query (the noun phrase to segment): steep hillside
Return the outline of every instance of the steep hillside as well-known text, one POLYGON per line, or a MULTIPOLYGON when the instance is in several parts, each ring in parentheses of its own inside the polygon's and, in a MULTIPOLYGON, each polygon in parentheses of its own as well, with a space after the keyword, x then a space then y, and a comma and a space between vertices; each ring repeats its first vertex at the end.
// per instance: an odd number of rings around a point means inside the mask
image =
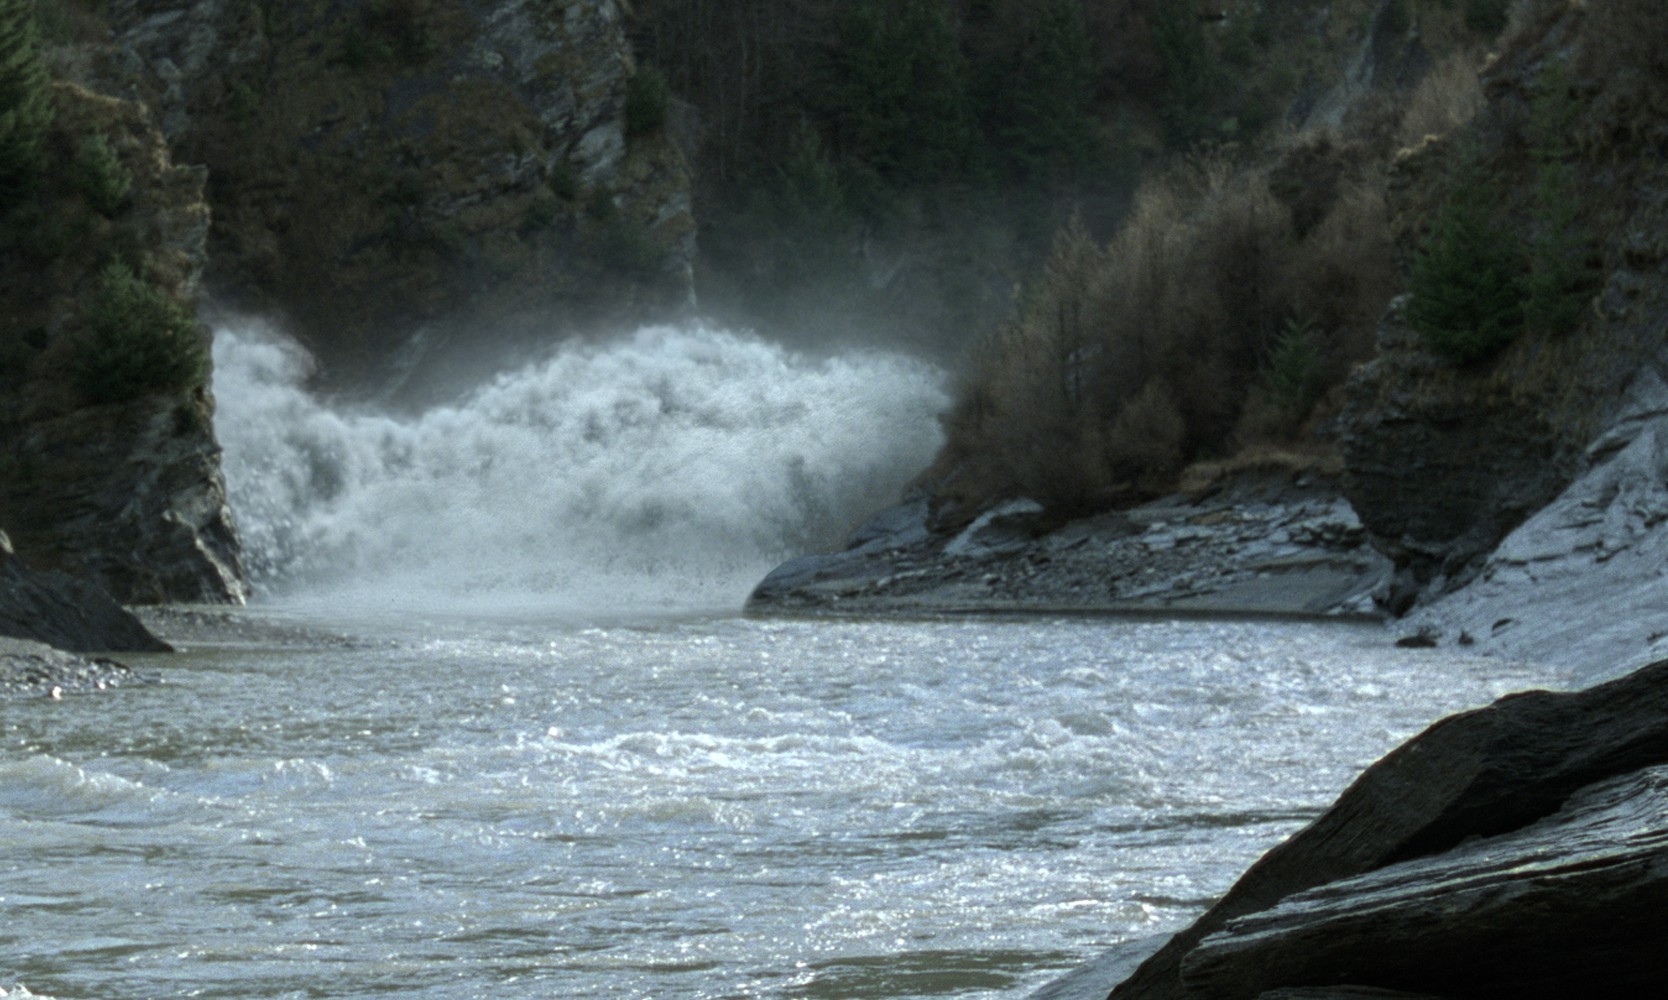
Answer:
POLYGON ((1497 543, 1592 464, 1594 440, 1611 437, 1639 377, 1658 367, 1665 325, 1663 219, 1668 178, 1661 164, 1668 128, 1663 125, 1662 47, 1668 44, 1668 16, 1656 5, 1631 0, 1593 8, 1550 2, 1525 4, 1483 75, 1487 104, 1469 127, 1408 151, 1396 162, 1391 189, 1398 243, 1410 275, 1410 294, 1383 321, 1375 358, 1352 379, 1343 422, 1348 496, 1379 545, 1402 566, 1401 584, 1390 598, 1394 610, 1471 581, 1497 543))
MULTIPOLYGON (((195 319, 208 219, 202 170, 176 165, 145 107, 66 83, 49 83, 37 58, 33 72, 12 76, 14 106, 41 108, 27 137, 14 130, 5 138, 11 166, 0 202, 0 267, 8 278, 0 290, 0 520, 22 558, 38 569, 62 570, 95 582, 124 602, 240 600, 245 592, 237 542, 225 504, 208 394, 208 333, 195 319)), ((0 42, 11 56, 35 52, 23 20, 0 16, 0 42)))
POLYGON ((478 375, 508 352, 593 327, 618 327, 672 314, 688 305, 695 234, 685 164, 663 129, 666 98, 652 78, 639 77, 625 33, 625 8, 609 0, 364 0, 278 4, 195 0, 102 4, 112 43, 80 63, 91 79, 136 80, 182 160, 207 166, 213 215, 208 280, 217 297, 234 306, 279 316, 323 358, 327 375, 388 381, 427 363, 419 378, 478 375))

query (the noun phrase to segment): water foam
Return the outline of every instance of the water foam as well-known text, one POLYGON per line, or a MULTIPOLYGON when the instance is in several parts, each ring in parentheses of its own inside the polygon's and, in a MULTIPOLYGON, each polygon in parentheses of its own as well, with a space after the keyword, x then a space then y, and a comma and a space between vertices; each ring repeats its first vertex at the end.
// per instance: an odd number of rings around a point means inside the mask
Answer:
POLYGON ((377 605, 505 607, 505 601, 579 608, 705 607, 737 604, 763 572, 794 552, 830 544, 858 518, 889 501, 931 458, 942 440, 936 417, 947 404, 940 372, 912 359, 868 352, 815 361, 755 337, 699 327, 653 327, 609 344, 569 343, 543 362, 501 376, 454 404, 409 417, 330 404, 304 388, 311 362, 301 348, 254 323, 218 330, 215 345, 217 421, 230 497, 258 589, 357 598, 377 605))

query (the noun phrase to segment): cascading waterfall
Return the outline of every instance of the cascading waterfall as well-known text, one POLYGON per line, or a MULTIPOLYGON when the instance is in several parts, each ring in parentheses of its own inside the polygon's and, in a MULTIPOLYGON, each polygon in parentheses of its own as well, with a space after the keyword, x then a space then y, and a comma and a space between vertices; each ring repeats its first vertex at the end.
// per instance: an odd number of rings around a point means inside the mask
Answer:
POLYGON ((773 563, 804 548, 830 545, 860 516, 886 503, 929 462, 942 440, 936 417, 946 404, 942 374, 923 363, 895 355, 861 352, 816 361, 759 338, 700 327, 651 327, 616 342, 566 344, 547 360, 498 377, 455 403, 409 417, 329 404, 303 388, 311 363, 303 349, 257 323, 219 329, 215 344, 217 420, 229 493, 259 592, 394 607, 630 609, 732 607, 773 563))

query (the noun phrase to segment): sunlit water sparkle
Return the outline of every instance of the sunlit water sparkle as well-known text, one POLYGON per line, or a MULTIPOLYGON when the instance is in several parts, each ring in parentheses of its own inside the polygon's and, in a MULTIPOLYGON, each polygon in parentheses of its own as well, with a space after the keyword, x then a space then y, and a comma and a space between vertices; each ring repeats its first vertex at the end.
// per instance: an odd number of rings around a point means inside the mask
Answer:
POLYGON ((430 413, 408 417, 325 404, 304 390, 305 357, 280 339, 251 328, 221 332, 215 373, 229 485, 258 581, 257 603, 171 657, 133 661, 165 672, 165 685, 0 708, 0 989, 61 1000, 284 997, 863 998, 1020 995, 1115 942, 1178 927, 1219 894, 1248 863, 1327 804, 1361 767, 1440 715, 1550 678, 1532 667, 1391 648, 1376 627, 1262 622, 1090 620, 764 621, 736 614, 749 585, 774 561, 887 501, 937 448, 941 376, 883 354, 811 361, 752 338, 707 330, 653 329, 614 344, 574 345, 430 413))

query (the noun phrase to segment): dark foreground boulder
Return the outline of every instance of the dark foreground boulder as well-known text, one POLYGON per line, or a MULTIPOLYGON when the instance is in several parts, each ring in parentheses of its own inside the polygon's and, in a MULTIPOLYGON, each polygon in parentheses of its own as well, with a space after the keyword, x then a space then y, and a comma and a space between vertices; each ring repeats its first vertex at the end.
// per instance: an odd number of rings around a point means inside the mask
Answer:
POLYGON ((1109 995, 1114 999, 1204 997, 1349 996, 1344 986, 1458 997, 1641 996, 1640 982, 1668 982, 1668 795, 1662 791, 1668 773, 1651 769, 1668 762, 1668 660, 1609 683, 1574 693, 1526 692, 1439 722, 1368 769, 1321 818, 1258 861, 1215 907, 1158 951, 1109 995), (1289 989, 1332 987, 1302 995, 1289 989))
POLYGON ((16 557, 5 534, 0 532, 0 635, 36 641, 71 652, 166 652, 173 648, 157 637, 98 586, 57 573, 33 572, 16 557))
POLYGON ((1668 767, 1656 767, 1584 788, 1551 817, 1499 837, 1480 838, 1439 855, 1394 865, 1293 895, 1270 909, 1231 921, 1223 932, 1208 936, 1183 960, 1182 977, 1189 998, 1266 997, 1266 989, 1284 984, 1368 982, 1471 998, 1514 998, 1657 995, 1668 980, 1668 767))

